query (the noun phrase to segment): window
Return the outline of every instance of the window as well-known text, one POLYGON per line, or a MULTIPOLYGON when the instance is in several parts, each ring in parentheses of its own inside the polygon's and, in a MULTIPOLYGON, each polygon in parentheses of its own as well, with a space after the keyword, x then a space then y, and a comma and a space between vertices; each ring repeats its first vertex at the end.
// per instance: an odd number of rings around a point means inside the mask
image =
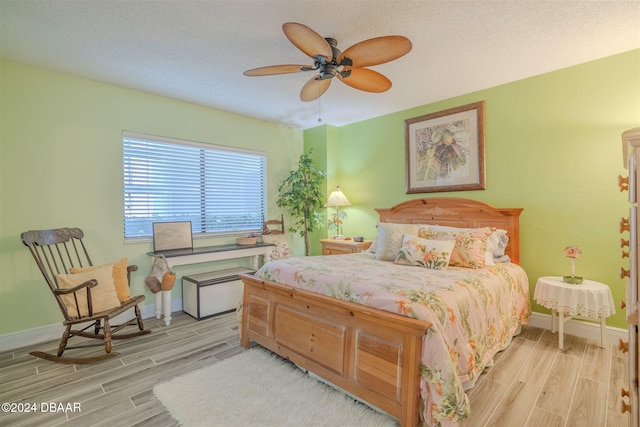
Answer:
POLYGON ((266 202, 266 157, 264 153, 147 135, 123 132, 124 207, 124 230, 125 240, 152 237, 152 222, 179 221, 191 221, 194 237, 205 235, 243 234, 262 230, 266 202))

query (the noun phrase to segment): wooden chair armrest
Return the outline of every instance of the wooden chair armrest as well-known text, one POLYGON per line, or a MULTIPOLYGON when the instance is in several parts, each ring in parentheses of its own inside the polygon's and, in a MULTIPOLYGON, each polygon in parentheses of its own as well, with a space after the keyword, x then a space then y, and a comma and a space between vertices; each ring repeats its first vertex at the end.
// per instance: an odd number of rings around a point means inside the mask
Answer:
POLYGON ((138 270, 138 266, 136 265, 128 265, 127 268, 127 279, 129 287, 130 289, 131 283, 131 273, 136 271, 138 270))
POLYGON ((136 305, 145 300, 145 296, 143 295, 134 295, 136 296, 132 296, 129 300, 121 302, 121 307, 124 306, 131 307, 136 305))
POLYGON ((97 286, 98 282, 96 279, 91 279, 78 285, 72 288, 62 289, 54 289, 53 292, 56 295, 65 295, 70 293, 74 293, 84 288, 92 288, 96 286, 97 286))
MULTIPOLYGON (((80 313, 80 307, 78 301, 78 297, 76 294, 77 291, 87 288, 86 296, 88 312, 89 317, 93 316, 93 309, 92 304, 91 289, 98 285, 98 281, 95 279, 91 279, 72 288, 64 289, 56 289, 52 291, 56 295, 64 295, 72 293, 75 295, 73 295, 77 312, 80 313)), ((87 316, 79 316, 82 318, 87 316)))

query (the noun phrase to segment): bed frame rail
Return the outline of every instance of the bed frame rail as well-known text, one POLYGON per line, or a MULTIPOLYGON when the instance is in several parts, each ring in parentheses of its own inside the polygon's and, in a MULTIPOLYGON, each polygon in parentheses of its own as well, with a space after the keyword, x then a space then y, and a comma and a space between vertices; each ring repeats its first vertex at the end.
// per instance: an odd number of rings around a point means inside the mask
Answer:
POLYGON ((257 279, 245 274, 240 276, 244 284, 244 292, 241 335, 241 345, 246 349, 253 341, 276 353, 328 381, 338 387, 399 419, 402 426, 417 426, 419 422, 420 394, 420 361, 422 338, 431 325, 426 322, 378 310, 373 310, 361 305, 316 294, 304 290, 257 279))

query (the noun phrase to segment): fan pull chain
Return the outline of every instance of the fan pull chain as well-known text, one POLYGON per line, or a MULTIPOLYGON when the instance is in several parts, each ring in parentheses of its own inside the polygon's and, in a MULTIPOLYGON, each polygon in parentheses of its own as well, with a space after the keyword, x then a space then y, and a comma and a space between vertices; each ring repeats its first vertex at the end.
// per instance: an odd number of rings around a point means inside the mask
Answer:
MULTIPOLYGON (((318 100, 318 122, 322 122, 321 113, 321 97, 319 97, 318 100)), ((319 90, 318 90, 319 92, 321 91, 319 90)))

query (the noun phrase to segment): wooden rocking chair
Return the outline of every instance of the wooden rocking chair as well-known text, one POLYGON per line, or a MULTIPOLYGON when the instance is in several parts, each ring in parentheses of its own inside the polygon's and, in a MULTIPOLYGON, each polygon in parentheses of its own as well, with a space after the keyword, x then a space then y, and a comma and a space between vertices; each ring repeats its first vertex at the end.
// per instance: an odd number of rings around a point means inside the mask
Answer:
MULTIPOLYGON (((119 356, 119 353, 112 352, 112 339, 124 339, 150 333, 150 329, 145 331, 140 309, 137 305, 145 299, 144 295, 131 296, 128 291, 130 272, 138 270, 136 265, 126 266, 125 258, 118 263, 105 265, 101 270, 102 277, 112 272, 107 267, 122 264, 120 286, 114 300, 114 289, 106 288, 110 301, 116 303, 111 308, 93 312, 95 307, 100 308, 99 300, 98 279, 86 279, 87 275, 101 275, 92 271, 101 267, 93 265, 83 242, 84 232, 78 228, 59 228, 59 229, 27 231, 21 234, 21 241, 28 247, 53 294, 63 314, 65 330, 62 336, 56 356, 45 352, 33 351, 31 355, 55 362, 73 364, 86 364, 119 356), (62 357, 64 350, 104 345, 105 354, 89 357, 62 357), (110 325, 112 318, 132 308, 136 316, 119 325, 110 325), (71 346, 67 346, 68 340, 76 336, 99 339, 103 342, 71 346), (58 284, 64 282, 63 278, 75 276, 83 282, 73 287, 63 287, 58 284), (127 326, 137 326, 138 331, 127 333, 117 333, 127 326), (84 273, 81 275, 66 276, 70 273, 84 273)), ((103 280, 105 286, 110 280, 103 280)))

